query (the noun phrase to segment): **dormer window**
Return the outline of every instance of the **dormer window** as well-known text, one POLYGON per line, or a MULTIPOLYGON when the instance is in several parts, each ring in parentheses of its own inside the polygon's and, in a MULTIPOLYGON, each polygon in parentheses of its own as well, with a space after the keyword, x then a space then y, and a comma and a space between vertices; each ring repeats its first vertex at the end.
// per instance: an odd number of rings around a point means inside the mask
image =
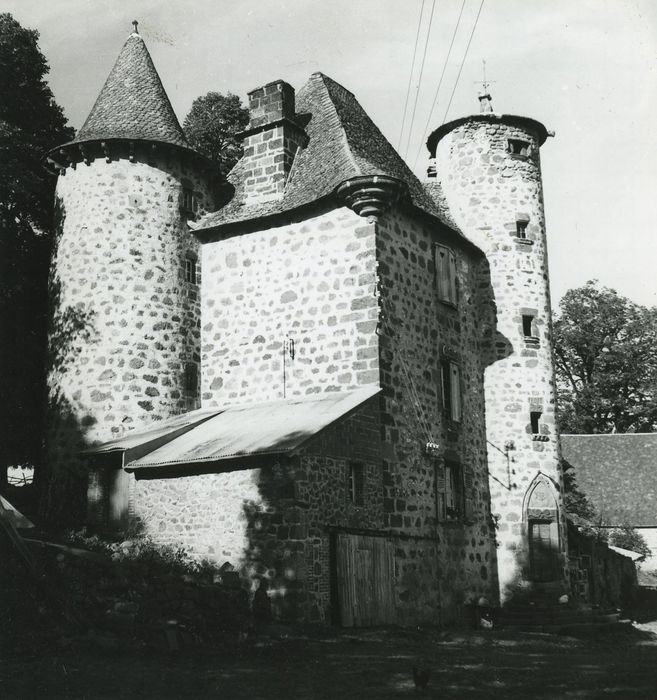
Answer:
POLYGON ((525 157, 529 157, 531 153, 531 144, 527 141, 522 140, 518 139, 508 139, 508 152, 513 155, 518 156, 525 157))

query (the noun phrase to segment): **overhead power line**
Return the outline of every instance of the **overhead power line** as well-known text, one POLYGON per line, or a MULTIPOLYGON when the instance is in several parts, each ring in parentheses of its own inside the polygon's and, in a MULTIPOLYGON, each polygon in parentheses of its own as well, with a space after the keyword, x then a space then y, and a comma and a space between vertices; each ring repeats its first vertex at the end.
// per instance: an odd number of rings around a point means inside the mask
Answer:
POLYGON ((447 115, 451 106, 452 102, 461 74, 477 25, 485 0, 481 0, 480 6, 469 38, 454 86, 451 94, 450 99, 441 124, 444 124, 447 118, 447 115))
POLYGON ((408 104, 416 56, 423 14, 424 10, 425 0, 422 0, 422 3, 418 20, 417 33, 416 31, 415 43, 409 76, 406 96, 401 127, 398 140, 397 151, 400 151, 406 117, 408 104))
POLYGON ((458 18, 452 35, 450 45, 445 60, 433 100, 431 110, 421 137, 413 167, 413 170, 415 168, 419 159, 427 132, 430 126, 431 120, 436 106, 439 93, 454 44, 466 2, 466 0, 463 0, 461 6, 458 18))
POLYGON ((415 95, 414 105, 412 115, 410 126, 408 132, 407 141, 404 158, 407 157, 410 144, 410 140, 413 128, 416 111, 425 63, 431 30, 436 1, 437 0, 432 0, 432 5, 428 28, 425 40, 423 55, 417 87, 415 95))

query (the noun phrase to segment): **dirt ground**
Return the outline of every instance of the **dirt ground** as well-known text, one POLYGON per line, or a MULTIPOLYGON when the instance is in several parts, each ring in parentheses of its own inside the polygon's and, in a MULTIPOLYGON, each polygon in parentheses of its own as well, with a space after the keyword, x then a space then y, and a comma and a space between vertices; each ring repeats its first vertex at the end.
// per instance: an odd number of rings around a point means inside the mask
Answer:
POLYGON ((148 653, 117 651, 107 653, 78 641, 65 651, 11 654, 0 660, 0 699, 5 700, 49 699, 53 698, 90 699, 211 698, 254 700, 276 698, 336 698, 340 700, 379 698, 657 698, 657 626, 643 625, 576 638, 546 634, 499 630, 484 632, 440 632, 433 630, 391 629, 317 635, 285 634, 277 639, 265 637, 245 642, 240 651, 229 654, 199 648, 176 652, 148 653), (415 690, 411 672, 414 665, 431 668, 432 676, 425 692, 415 690))

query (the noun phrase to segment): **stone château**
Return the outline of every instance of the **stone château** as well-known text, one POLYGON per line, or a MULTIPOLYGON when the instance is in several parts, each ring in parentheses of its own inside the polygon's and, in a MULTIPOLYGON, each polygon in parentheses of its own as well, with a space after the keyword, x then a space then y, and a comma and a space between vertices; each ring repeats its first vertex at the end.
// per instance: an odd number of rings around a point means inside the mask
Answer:
POLYGON ((481 97, 481 112, 440 126, 429 138, 428 179, 418 180, 346 88, 318 72, 298 91, 279 79, 249 93, 250 124, 243 134, 245 153, 224 182, 187 142, 141 36, 135 31, 129 37, 77 138, 51 151, 48 162, 59 171, 57 194, 59 221, 51 279, 53 308, 47 453, 65 504, 85 495, 88 524, 102 531, 145 534, 160 542, 184 546, 193 556, 239 571, 246 588, 266 577, 277 617, 354 625, 423 622, 447 624, 482 597, 494 605, 533 590, 557 598, 569 589, 551 349, 551 322, 539 149, 549 134, 533 119, 493 112, 488 94, 481 97), (85 474, 86 494, 79 494, 80 474, 85 474))

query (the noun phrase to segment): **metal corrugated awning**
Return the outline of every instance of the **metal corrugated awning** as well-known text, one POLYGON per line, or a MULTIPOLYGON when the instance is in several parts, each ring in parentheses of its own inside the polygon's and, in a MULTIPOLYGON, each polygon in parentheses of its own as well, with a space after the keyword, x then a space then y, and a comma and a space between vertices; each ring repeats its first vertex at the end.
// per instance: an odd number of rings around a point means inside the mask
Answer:
POLYGON ((221 409, 214 408, 212 409, 200 409, 188 412, 160 422, 154 423, 144 430, 130 432, 123 436, 107 442, 89 447, 80 454, 90 457, 113 454, 119 455, 124 454, 124 462, 128 462, 143 456, 176 438, 208 419, 220 413, 221 409))
POLYGON ((123 462, 126 471, 146 471, 157 468, 208 465, 226 460, 249 456, 290 453, 301 447, 305 442, 336 421, 346 416, 380 391, 379 387, 374 386, 355 391, 326 393, 308 398, 293 397, 289 399, 264 403, 233 406, 217 411, 182 434, 137 459, 123 462))

